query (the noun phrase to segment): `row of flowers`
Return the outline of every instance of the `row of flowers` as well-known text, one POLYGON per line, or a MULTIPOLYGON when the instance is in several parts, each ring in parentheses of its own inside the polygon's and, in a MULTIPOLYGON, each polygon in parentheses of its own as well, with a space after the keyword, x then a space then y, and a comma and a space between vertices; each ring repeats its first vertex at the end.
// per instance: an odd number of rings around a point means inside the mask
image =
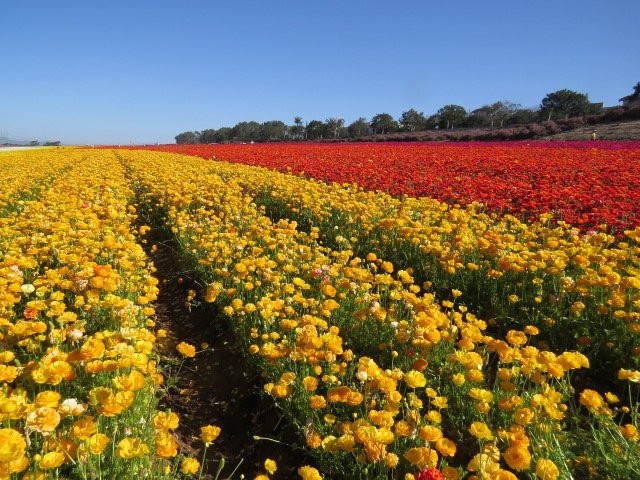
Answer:
POLYGON ((476 313, 492 321, 493 329, 504 332, 515 325, 534 325, 542 330, 537 340, 556 350, 577 349, 586 354, 601 373, 621 368, 640 368, 640 227, 626 231, 622 242, 605 233, 592 231, 583 234, 566 223, 551 225, 543 215, 538 222, 527 223, 510 216, 498 217, 479 212, 474 205, 460 209, 431 199, 397 198, 381 192, 365 191, 353 185, 329 184, 260 168, 212 161, 202 165, 205 170, 237 184, 274 219, 287 218, 295 221, 312 236, 334 249, 350 249, 362 258, 371 253, 390 260, 403 268, 412 267, 413 275, 420 284, 427 280, 433 289, 451 300, 451 289, 460 290, 460 299, 476 313))
POLYGON ((36 198, 21 200, 22 209, 6 209, 0 221, 0 478, 47 479, 52 478, 172 478, 200 471, 197 459, 184 459, 182 465, 171 460, 178 455, 178 445, 172 432, 180 421, 175 413, 157 410, 157 394, 164 381, 158 370, 155 346, 153 302, 158 292, 151 265, 135 235, 136 208, 129 204, 134 195, 114 154, 104 152, 89 154, 85 151, 66 149, 62 152, 46 150, 13 155, 3 171, 12 182, 2 194, 10 194, 38 182, 38 175, 50 175, 36 198))
MULTIPOLYGON (((439 301, 427 284, 417 284, 411 267, 398 270, 394 263, 372 251, 359 257, 350 247, 349 240, 333 249, 318 244, 319 230, 299 231, 295 222, 284 220, 272 222, 245 187, 245 169, 237 167, 236 176, 221 174, 210 164, 187 157, 148 152, 119 152, 146 204, 160 210, 186 256, 194 260, 201 279, 208 284, 200 300, 218 303, 228 316, 238 338, 265 374, 265 391, 276 400, 291 423, 299 428, 328 478, 450 478, 558 478, 637 475, 637 406, 623 403, 615 393, 581 387, 576 393, 569 380, 572 371, 589 373, 589 359, 577 351, 552 352, 535 342, 541 329, 533 325, 505 329, 504 335, 490 334, 487 323, 473 315, 459 299, 464 292, 451 290, 451 299, 439 301)), ((640 380, 640 372, 621 369, 620 376, 632 382, 640 380)), ((319 478, 312 469, 305 478, 319 478)))
POLYGON ((640 224, 640 152, 639 142, 541 142, 517 143, 406 144, 267 144, 245 145, 170 145, 150 148, 265 167, 286 172, 302 173, 321 180, 340 183, 346 182, 358 184, 368 190, 382 190, 391 194, 433 198, 454 204, 480 202, 490 211, 513 214, 530 220, 542 213, 552 213, 555 218, 569 222, 584 231, 605 223, 611 232, 619 233, 640 224))
MULTIPOLYGON (((0 216, 8 209, 20 210, 25 200, 36 197, 41 189, 46 187, 53 179, 66 171, 70 164, 70 158, 47 149, 30 152, 5 152, 0 155, 0 170, 2 174, 2 187, 0 191, 0 216)), ((75 155, 75 159, 85 157, 86 153, 75 155)))

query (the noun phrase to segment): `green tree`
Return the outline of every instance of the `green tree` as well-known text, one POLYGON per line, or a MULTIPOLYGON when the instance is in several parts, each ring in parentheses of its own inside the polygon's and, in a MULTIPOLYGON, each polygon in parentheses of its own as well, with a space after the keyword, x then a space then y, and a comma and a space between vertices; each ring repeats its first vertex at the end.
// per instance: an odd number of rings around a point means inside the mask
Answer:
POLYGON ((505 124, 508 125, 520 125, 536 123, 539 119, 540 113, 537 109, 529 108, 516 108, 512 113, 506 121, 505 124))
POLYGON ((381 113, 374 116, 371 121, 371 127, 373 128, 374 134, 382 134, 394 132, 398 129, 398 124, 390 114, 386 113, 381 113))
POLYGON ((269 121, 262 123, 260 127, 260 131, 259 140, 264 141, 280 141, 284 140, 286 133, 287 128, 283 121, 273 120, 275 121, 269 121))
POLYGON ((187 132, 183 132, 175 136, 176 144, 194 144, 198 143, 199 137, 196 132, 189 131, 187 132))
POLYGON ((441 122, 441 118, 438 114, 434 114, 430 116, 426 119, 425 129, 432 130, 438 128, 441 122))
POLYGON ((402 113, 399 119, 399 122, 403 130, 411 132, 420 131, 425 130, 427 120, 423 113, 424 112, 419 112, 412 108, 409 110, 402 113))
POLYGON ((573 116, 579 116, 584 115, 590 112, 592 108, 587 95, 566 89, 547 94, 543 99, 540 106, 541 113, 548 121, 554 118, 560 118, 564 117, 566 119, 573 116))
POLYGON ((231 138, 247 142, 248 141, 255 141, 259 140, 261 125, 254 121, 248 122, 241 122, 235 125, 232 130, 231 134, 231 138))
POLYGON ((298 116, 297 115, 294 119, 294 125, 289 129, 291 134, 292 138, 298 140, 303 138, 304 134, 304 126, 302 120, 302 118, 298 116))
POLYGON ((307 125, 305 129, 306 138, 312 140, 325 138, 324 137, 326 134, 326 125, 322 121, 316 120, 311 120, 307 125))
POLYGON ((438 110, 437 114, 441 120, 440 124, 441 128, 454 128, 457 126, 462 126, 467 116, 467 112, 462 106, 451 104, 445 106, 438 110))
POLYGON ((214 139, 215 143, 222 143, 226 142, 230 139, 231 131, 232 133, 232 128, 228 127, 223 127, 217 130, 214 139))
POLYGON ((205 129, 207 130, 203 130, 200 134, 199 143, 205 144, 214 143, 216 142, 216 130, 214 129, 205 129))
POLYGON ((361 137, 369 134, 369 123, 364 117, 360 117, 348 126, 347 130, 350 137, 361 137))
POLYGON ((325 122, 327 132, 327 136, 329 136, 335 139, 340 137, 344 128, 344 119, 340 118, 328 118, 325 122))

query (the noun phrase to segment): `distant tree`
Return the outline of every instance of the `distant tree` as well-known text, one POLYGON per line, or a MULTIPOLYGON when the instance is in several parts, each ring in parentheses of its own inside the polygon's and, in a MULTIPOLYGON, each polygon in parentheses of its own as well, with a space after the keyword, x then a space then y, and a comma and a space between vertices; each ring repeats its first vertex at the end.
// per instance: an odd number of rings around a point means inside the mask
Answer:
POLYGON ((61 145, 61 141, 48 141, 44 143, 44 146, 59 146, 61 145))
POLYGON ((441 122, 441 117, 437 114, 435 114, 428 117, 425 124, 426 129, 431 130, 438 128, 441 122))
POLYGON ((591 105, 586 94, 579 93, 568 89, 565 89, 547 94, 543 99, 540 106, 541 113, 548 121, 554 118, 559 118, 563 117, 566 119, 570 117, 584 115, 588 113, 591 105))
MULTIPOLYGON (((520 105, 507 101, 499 101, 492 104, 485 105, 471 112, 470 117, 479 118, 485 117, 484 118, 489 127, 493 129, 496 124, 501 127, 507 122, 509 118, 517 109, 521 108, 520 105)), ((467 124, 469 124, 471 120, 467 118, 467 124)))
POLYGON ((364 117, 360 117, 352 123, 347 127, 348 133, 350 137, 361 137, 367 135, 369 130, 369 123, 364 117))
POLYGON ((261 125, 254 121, 248 122, 241 122, 235 125, 232 129, 230 137, 246 142, 251 141, 255 141, 259 140, 261 125))
POLYGON ((481 128, 490 127, 490 120, 488 116, 483 113, 480 109, 476 109, 469 114, 465 119, 464 126, 470 128, 481 128))
POLYGON ((197 133, 192 131, 188 131, 179 134, 175 136, 176 144, 193 144, 198 143, 199 137, 197 133))
POLYGON ((399 119, 399 122, 403 130, 412 132, 425 130, 426 126, 426 118, 423 113, 424 112, 419 112, 412 108, 409 110, 402 113, 399 119))
POLYGON ((302 120, 302 118, 298 116, 297 115, 294 119, 294 125, 289 129, 291 134, 292 138, 296 140, 302 139, 304 135, 304 126, 302 120))
POLYGON ((30 142, 30 146, 38 146, 40 145, 39 141, 35 140, 30 142))
POLYGON ((231 131, 232 133, 232 128, 227 127, 223 127, 215 131, 216 132, 214 138, 215 143, 222 143, 226 142, 230 139, 231 131))
POLYGON ((344 129, 344 125, 345 121, 341 118, 330 118, 326 119, 325 123, 328 136, 332 137, 332 138, 336 139, 340 137, 343 129, 344 129))
POLYGON ((440 124, 441 128, 452 128, 463 125, 467 115, 466 110, 462 106, 450 104, 445 106, 438 110, 437 114, 441 120, 440 124))
POLYGON ((280 141, 284 140, 286 134, 287 126, 281 121, 276 120, 272 121, 263 122, 260 127, 260 131, 259 140, 264 141, 280 141))
POLYGON ((200 132, 199 144, 200 143, 204 144, 215 143, 216 141, 216 133, 217 133, 215 129, 206 129, 200 132))
POLYGON ((316 120, 311 120, 307 125, 305 129, 306 138, 312 140, 325 138, 324 137, 326 134, 326 125, 322 121, 316 120))
POLYGON ((514 110, 509 117, 505 122, 505 125, 522 125, 536 123, 540 118, 540 113, 537 109, 531 108, 521 108, 521 107, 514 110))
POLYGON ((391 115, 387 113, 381 113, 374 116, 371 121, 371 126, 375 134, 382 134, 394 132, 398 129, 398 125, 391 115))

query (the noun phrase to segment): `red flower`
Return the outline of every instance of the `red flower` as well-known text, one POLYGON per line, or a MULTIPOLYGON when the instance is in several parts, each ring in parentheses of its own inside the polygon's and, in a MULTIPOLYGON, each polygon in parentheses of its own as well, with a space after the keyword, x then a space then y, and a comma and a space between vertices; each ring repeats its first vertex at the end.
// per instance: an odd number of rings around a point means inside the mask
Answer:
POLYGON ((414 475, 416 480, 445 480, 444 476, 440 470, 436 468, 429 469, 425 469, 414 475))
POLYGON ((269 168, 290 174, 299 174, 330 182, 354 182, 368 190, 383 190, 393 195, 426 196, 450 203, 466 204, 475 201, 483 203, 488 211, 513 214, 529 221, 536 221, 540 213, 551 212, 555 218, 577 226, 582 232, 606 222, 610 231, 620 235, 622 231, 640 225, 640 142, 511 142, 497 143, 460 142, 452 144, 406 143, 310 143, 237 145, 163 145, 143 148, 186 154, 269 168))

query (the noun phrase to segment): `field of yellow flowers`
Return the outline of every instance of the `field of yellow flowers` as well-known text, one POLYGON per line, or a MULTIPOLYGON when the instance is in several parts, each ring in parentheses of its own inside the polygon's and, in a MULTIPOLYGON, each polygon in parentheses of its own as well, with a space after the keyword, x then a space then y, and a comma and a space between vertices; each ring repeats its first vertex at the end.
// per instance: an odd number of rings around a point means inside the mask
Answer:
MULTIPOLYGON (((543 215, 533 223, 483 212, 480 205, 461 206, 364 190, 352 185, 330 184, 255 167, 145 150, 42 150, 0 155, 5 178, 0 203, 0 478, 202 478, 205 462, 182 454, 174 431, 179 427, 176 413, 159 408, 167 380, 159 353, 154 305, 161 285, 154 275, 153 250, 143 250, 147 230, 164 230, 178 245, 176 254, 191 265, 201 288, 188 299, 217 305, 224 315, 210 320, 225 324, 263 379, 264 402, 274 402, 301 439, 315 466, 299 465, 298 474, 302 479, 535 479, 640 478, 638 401, 640 377, 640 228, 626 231, 623 239, 598 231, 583 232, 543 215)), ((211 425, 203 427, 200 441, 212 450, 225 434, 211 425)), ((269 458, 255 475, 258 480, 284 478, 269 458)), ((198 354, 194 346, 183 342, 177 349, 186 360, 198 354)))

